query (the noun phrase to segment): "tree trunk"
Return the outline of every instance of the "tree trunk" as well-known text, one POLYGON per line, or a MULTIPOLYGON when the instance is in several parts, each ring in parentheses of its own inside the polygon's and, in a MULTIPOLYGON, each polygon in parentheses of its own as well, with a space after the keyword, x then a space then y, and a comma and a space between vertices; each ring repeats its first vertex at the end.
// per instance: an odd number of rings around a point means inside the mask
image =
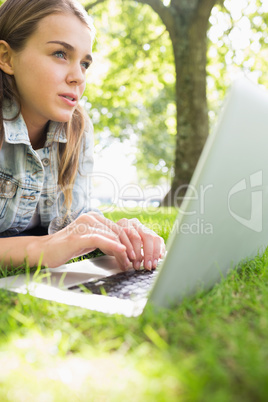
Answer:
POLYGON ((175 153, 174 172, 174 176, 170 191, 163 200, 162 205, 179 205, 187 188, 209 131, 206 91, 207 37, 208 19, 212 8, 216 1, 214 0, 202 1, 177 1, 177 6, 172 2, 174 8, 173 15, 175 21, 170 34, 173 46, 175 59, 176 77, 177 130, 177 136, 175 153))

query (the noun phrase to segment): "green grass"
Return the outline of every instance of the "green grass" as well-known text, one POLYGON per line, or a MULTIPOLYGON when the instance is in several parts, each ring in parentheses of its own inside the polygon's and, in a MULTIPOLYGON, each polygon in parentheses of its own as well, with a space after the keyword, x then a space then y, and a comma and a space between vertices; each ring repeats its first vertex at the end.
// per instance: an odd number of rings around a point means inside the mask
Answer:
MULTIPOLYGON (((268 251, 249 262, 244 263, 239 271, 234 271, 224 280, 210 291, 184 302, 175 308, 154 313, 150 307, 139 318, 128 318, 121 316, 109 316, 79 308, 62 305, 34 298, 28 295, 19 295, 5 291, 0 291, 0 401, 7 401, 159 401, 236 401, 268 401, 268 395, 268 270, 268 251)), ((168 230, 177 212, 160 209, 157 215, 141 214, 139 218, 144 222, 159 228, 160 234, 167 238, 168 230)), ((121 217, 120 213, 113 213, 114 221, 121 217)))

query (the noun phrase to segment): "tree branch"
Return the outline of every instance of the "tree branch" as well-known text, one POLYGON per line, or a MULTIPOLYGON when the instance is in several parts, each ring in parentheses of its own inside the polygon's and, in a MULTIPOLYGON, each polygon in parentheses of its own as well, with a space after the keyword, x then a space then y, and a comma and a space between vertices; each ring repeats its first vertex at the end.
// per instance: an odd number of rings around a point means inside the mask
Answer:
MULTIPOLYGON (((170 7, 166 6, 164 6, 163 2, 160 0, 135 0, 140 3, 149 5, 159 16, 170 33, 173 32, 175 23, 173 15, 170 7)), ((92 3, 88 3, 88 4, 84 6, 85 10, 88 11, 93 8, 97 5, 106 1, 107 0, 97 0, 92 3)))
POLYGON ((218 1, 216 0, 199 0, 198 9, 199 14, 206 18, 207 19, 208 19, 211 13, 211 11, 214 6, 218 1))
POLYGON ((164 6, 163 2, 160 0, 135 0, 140 3, 149 5, 159 16, 171 35, 174 30, 174 26, 175 22, 172 11, 170 6, 164 6))
POLYGON ((156 13, 161 14, 161 13, 163 10, 163 8, 166 8, 160 0, 135 0, 141 3, 150 5, 156 13))

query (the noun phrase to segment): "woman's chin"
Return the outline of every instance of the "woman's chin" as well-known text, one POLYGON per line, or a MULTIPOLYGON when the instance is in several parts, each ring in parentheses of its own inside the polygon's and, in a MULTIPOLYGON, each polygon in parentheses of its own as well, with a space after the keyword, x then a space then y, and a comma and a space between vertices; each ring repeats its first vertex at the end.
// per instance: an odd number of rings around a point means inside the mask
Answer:
POLYGON ((60 123, 67 123, 71 120, 73 113, 72 113, 68 115, 63 115, 65 116, 61 115, 55 116, 55 119, 52 120, 59 122, 60 123))

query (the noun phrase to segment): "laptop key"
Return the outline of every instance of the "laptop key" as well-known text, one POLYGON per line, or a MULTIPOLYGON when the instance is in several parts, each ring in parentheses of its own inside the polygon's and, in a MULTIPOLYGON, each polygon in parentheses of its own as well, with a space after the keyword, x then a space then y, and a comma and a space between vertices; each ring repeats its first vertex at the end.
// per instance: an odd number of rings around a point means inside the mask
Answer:
POLYGON ((69 287, 68 290, 80 290, 81 293, 87 290, 94 294, 102 295, 103 294, 113 297, 124 299, 130 299, 135 300, 139 298, 146 297, 150 290, 158 272, 157 270, 149 271, 144 269, 136 271, 133 270, 113 275, 93 281, 82 283, 81 285, 77 285, 69 287))

